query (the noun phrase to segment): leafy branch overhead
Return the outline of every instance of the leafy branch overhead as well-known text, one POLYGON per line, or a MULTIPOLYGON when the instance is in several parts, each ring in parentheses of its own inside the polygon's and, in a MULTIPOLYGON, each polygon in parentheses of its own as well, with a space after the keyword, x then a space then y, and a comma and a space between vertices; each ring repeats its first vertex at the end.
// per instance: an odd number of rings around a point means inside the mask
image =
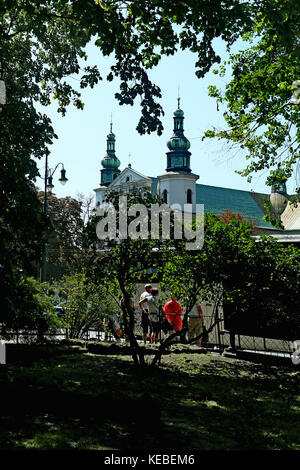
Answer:
POLYGON ((231 55, 229 61, 223 64, 216 72, 223 78, 229 65, 234 73, 224 92, 213 85, 209 87, 209 94, 226 107, 224 117, 228 128, 218 131, 209 129, 206 133, 206 137, 216 137, 231 143, 246 151, 246 158, 250 161, 245 169, 238 172, 250 180, 253 173, 266 169, 270 169, 266 184, 283 183, 291 176, 300 157, 300 123, 299 104, 295 98, 295 84, 299 78, 300 68, 300 46, 299 9, 293 1, 274 2, 276 9, 269 9, 269 16, 259 13, 253 35, 245 35, 244 38, 248 47, 244 51, 231 55))
POLYGON ((136 0, 130 1, 109 0, 93 1, 80 0, 69 2, 62 0, 42 2, 34 0, 26 2, 8 0, 0 9, 2 27, 1 38, 2 47, 1 52, 2 75, 8 76, 6 65, 12 56, 28 63, 27 72, 32 88, 31 92, 33 100, 38 100, 43 104, 49 104, 52 95, 58 101, 60 113, 65 114, 67 105, 72 102, 80 109, 83 105, 79 93, 65 79, 72 74, 81 74, 80 87, 93 86, 102 78, 97 64, 81 69, 80 61, 88 59, 84 48, 92 39, 105 57, 113 55, 114 61, 107 79, 120 78, 120 91, 115 95, 120 104, 133 104, 138 96, 141 100, 142 114, 137 129, 141 133, 156 131, 160 134, 162 130, 160 119, 164 111, 158 101, 161 96, 161 90, 149 79, 148 70, 157 65, 163 55, 172 55, 179 49, 189 49, 197 55, 196 66, 196 75, 201 78, 210 68, 212 64, 221 60, 213 48, 213 39, 221 37, 229 48, 242 32, 250 31, 253 26, 253 14, 259 2, 241 2, 237 0, 225 0, 221 2, 197 2, 193 0, 176 2, 168 0, 140 2, 136 0))

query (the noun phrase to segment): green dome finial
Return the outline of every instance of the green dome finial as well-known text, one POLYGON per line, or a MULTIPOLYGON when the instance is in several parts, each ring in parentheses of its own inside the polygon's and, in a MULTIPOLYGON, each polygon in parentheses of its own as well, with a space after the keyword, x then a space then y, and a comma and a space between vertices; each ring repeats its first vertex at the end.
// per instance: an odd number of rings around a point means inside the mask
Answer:
MULTIPOLYGON (((178 106, 175 112, 174 111, 174 115, 175 117, 180 116, 178 117, 183 116, 184 116, 184 114, 183 110, 180 109, 180 100, 181 100, 180 96, 178 96, 177 100, 178 102, 178 106)), ((179 92, 177 93, 179 94, 179 92)))
POLYGON ((114 141, 115 139, 115 135, 112 131, 112 125, 113 127, 112 118, 112 114, 111 116, 110 128, 110 132, 107 136, 107 140, 110 141, 114 141))

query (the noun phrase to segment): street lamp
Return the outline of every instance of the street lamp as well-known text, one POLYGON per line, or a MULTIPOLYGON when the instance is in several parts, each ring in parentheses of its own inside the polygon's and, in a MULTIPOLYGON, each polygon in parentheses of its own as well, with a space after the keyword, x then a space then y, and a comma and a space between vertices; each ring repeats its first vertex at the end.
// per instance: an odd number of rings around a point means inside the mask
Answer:
MULTIPOLYGON (((46 216, 48 208, 47 191, 50 190, 50 191, 54 188, 53 181, 53 176, 57 168, 62 165, 61 173, 61 177, 59 179, 62 185, 65 185, 68 180, 66 177, 66 171, 62 162, 58 163, 53 170, 48 167, 48 155, 46 154, 45 176, 44 179, 44 204, 43 211, 46 216)), ((44 239, 43 244, 42 257, 42 261, 40 273, 40 282, 46 282, 46 251, 47 249, 46 242, 44 239)))

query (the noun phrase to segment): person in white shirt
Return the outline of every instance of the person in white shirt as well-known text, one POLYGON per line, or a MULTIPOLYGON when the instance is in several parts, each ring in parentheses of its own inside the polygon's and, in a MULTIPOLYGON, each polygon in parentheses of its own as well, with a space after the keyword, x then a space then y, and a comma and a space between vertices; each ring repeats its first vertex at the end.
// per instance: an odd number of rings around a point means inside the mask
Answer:
MULTIPOLYGON (((150 284, 146 284, 145 287, 145 291, 141 294, 140 299, 139 305, 142 311, 142 321, 141 323, 143 332, 143 336, 144 344, 146 344, 147 340, 148 331, 150 330, 150 336, 151 334, 151 326, 149 318, 149 308, 148 301, 150 297, 151 299, 152 285, 150 284)), ((150 340, 151 343, 151 337, 149 340, 150 340)))
POLYGON ((146 298, 149 308, 149 318, 151 330, 151 337, 150 342, 153 343, 157 343, 159 330, 160 326, 159 307, 157 303, 158 301, 159 292, 158 289, 152 289, 151 296, 146 298))

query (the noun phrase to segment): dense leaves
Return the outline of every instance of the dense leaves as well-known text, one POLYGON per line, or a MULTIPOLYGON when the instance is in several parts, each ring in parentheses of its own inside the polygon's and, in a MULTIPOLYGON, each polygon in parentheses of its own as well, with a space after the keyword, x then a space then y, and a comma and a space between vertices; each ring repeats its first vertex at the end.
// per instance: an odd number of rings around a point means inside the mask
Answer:
POLYGON ((300 285, 300 252, 298 247, 282 245, 270 237, 261 236, 259 241, 252 240, 247 244, 239 246, 238 251, 244 253, 228 277, 224 282, 226 296, 224 300, 224 308, 227 319, 227 326, 233 331, 250 335, 280 338, 292 340, 297 339, 300 333, 299 310, 300 306, 298 293, 300 285))
POLYGON ((63 307, 63 318, 64 324, 69 330, 69 338, 82 338, 89 329, 103 329, 104 318, 109 318, 115 310, 110 298, 108 298, 105 286, 98 285, 87 280, 83 273, 79 273, 66 276, 59 282, 58 289, 60 297, 64 300, 63 307))
MULTIPOLYGON (((80 46, 75 33, 72 39, 66 35, 66 25, 53 15, 48 16, 50 9, 54 12, 52 2, 41 2, 0 1, 0 75, 6 86, 6 103, 0 107, 0 151, 1 155, 0 178, 1 191, 0 195, 1 219, 0 265, 3 294, 1 298, 1 321, 22 313, 23 307, 21 300, 25 282, 21 276, 29 274, 38 276, 42 239, 47 225, 42 213, 42 206, 37 196, 34 184, 39 172, 35 161, 50 153, 48 147, 56 137, 49 118, 36 110, 34 104, 35 100, 45 105, 50 103, 51 94, 56 93, 62 113, 65 107, 74 95, 67 84, 61 84, 62 78, 69 73, 77 71, 74 61, 79 53, 80 46)), ((63 15, 65 2, 56 2, 56 6, 63 15)))
POLYGON ((1 37, 3 45, 1 51, 2 75, 7 78, 8 72, 4 64, 24 53, 28 64, 27 71, 30 77, 32 98, 44 104, 49 104, 51 94, 55 97, 59 104, 58 110, 64 114, 68 104, 72 102, 78 107, 82 107, 79 93, 64 78, 72 74, 79 74, 81 88, 94 85, 102 79, 98 64, 82 67, 82 63, 87 57, 84 48, 91 38, 104 56, 113 55, 114 61, 107 79, 120 78, 120 90, 115 96, 121 104, 133 104, 137 97, 141 97, 142 114, 138 127, 140 133, 163 130, 159 119, 163 111, 157 100, 161 95, 160 89, 149 79, 148 70, 157 65, 163 55, 172 55, 179 49, 188 49, 196 54, 196 73, 200 78, 209 70, 212 64, 221 60, 213 48, 213 39, 221 37, 230 47, 242 32, 249 31, 253 25, 253 14, 259 2, 241 2, 237 0, 202 2, 191 0, 183 2, 174 2, 167 0, 141 2, 134 0, 124 2, 119 0, 95 1, 78 0, 70 2, 64 0, 43 2, 33 0, 24 2, 9 0, 0 4, 0 16, 3 27, 1 37), (19 51, 12 55, 15 45, 19 44, 19 51))
POLYGON ((206 132, 206 137, 217 137, 238 146, 246 152, 246 157, 250 162, 244 170, 240 172, 243 176, 247 176, 250 182, 253 173, 265 169, 270 169, 266 184, 284 183, 292 174, 299 159, 300 125, 299 103, 292 97, 295 89, 293 84, 299 79, 300 67, 300 18, 298 6, 294 0, 278 0, 270 3, 264 2, 266 10, 258 10, 255 27, 252 35, 244 35, 245 45, 245 50, 231 56, 228 62, 223 64, 216 72, 223 78, 229 65, 232 70, 233 75, 225 90, 218 90, 216 86, 209 86, 209 94, 227 107, 224 114, 228 127, 222 131, 210 130, 206 132))
MULTIPOLYGON (((20 277, 18 284, 18 290, 14 292, 14 297, 12 301, 13 307, 9 310, 5 310, 1 312, 0 334, 5 338, 10 339, 18 330, 22 329, 35 331, 37 335, 28 336, 28 340, 35 341, 44 341, 44 336, 45 332, 54 333, 61 323, 54 310, 52 301, 54 297, 52 291, 47 283, 40 284, 35 278, 28 278, 20 277)), ((25 336, 26 339, 26 331, 25 336)))
MULTIPOLYGON (((47 214, 49 218, 50 226, 48 232, 47 247, 46 251, 47 255, 47 269, 46 276, 48 281, 56 280, 60 279, 63 275, 81 271, 85 263, 85 254, 83 249, 85 232, 82 207, 83 202, 71 197, 58 198, 53 194, 49 193, 47 197, 47 214)), ((40 191, 37 196, 43 202, 44 194, 40 191)))
POLYGON ((203 248, 197 252, 192 252, 185 250, 184 244, 177 243, 174 251, 169 250, 168 259, 163 268, 162 285, 175 293, 185 307, 186 313, 191 309, 196 300, 207 300, 215 302, 217 306, 224 308, 227 327, 234 331, 250 335, 293 339, 300 333, 299 310, 300 306, 298 293, 300 285, 300 251, 298 247, 288 246, 278 242, 271 237, 262 236, 252 237, 252 225, 244 221, 240 221, 235 218, 225 222, 212 214, 206 214, 205 219, 205 236, 203 248))

